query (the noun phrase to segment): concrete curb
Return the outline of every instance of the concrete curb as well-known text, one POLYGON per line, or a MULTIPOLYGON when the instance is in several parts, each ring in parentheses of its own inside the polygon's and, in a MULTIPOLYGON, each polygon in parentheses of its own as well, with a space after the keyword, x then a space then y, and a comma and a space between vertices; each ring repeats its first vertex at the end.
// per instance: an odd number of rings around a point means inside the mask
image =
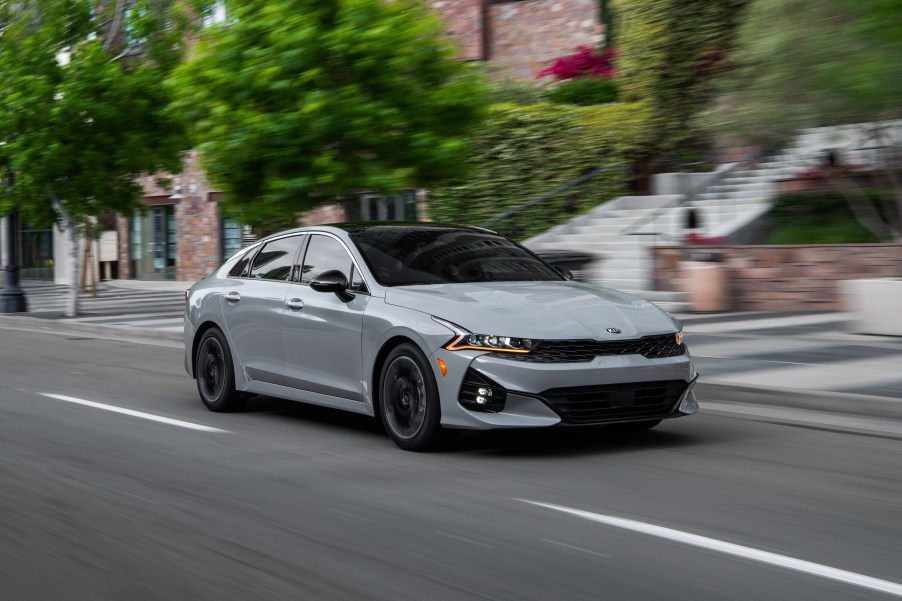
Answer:
POLYGON ((156 340, 183 341, 183 332, 160 331, 152 329, 121 325, 107 325, 75 322, 18 315, 1 315, 0 320, 0 327, 9 326, 24 330, 48 332, 56 332, 91 333, 108 337, 150 338, 156 340))
POLYGON ((898 398, 781 387, 736 385, 723 382, 706 382, 701 379, 694 389, 700 401, 720 401, 753 405, 762 405, 840 414, 896 420, 902 421, 902 398, 898 398))

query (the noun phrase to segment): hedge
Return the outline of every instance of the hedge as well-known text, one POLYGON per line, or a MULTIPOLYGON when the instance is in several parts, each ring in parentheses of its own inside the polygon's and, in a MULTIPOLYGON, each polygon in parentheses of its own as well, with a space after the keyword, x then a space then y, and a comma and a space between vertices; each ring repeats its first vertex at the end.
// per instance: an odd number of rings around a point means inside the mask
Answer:
POLYGON ((432 191, 429 198, 429 215, 435 221, 479 225, 600 167, 608 167, 605 172, 572 189, 491 227, 519 239, 528 238, 591 208, 625 193, 632 155, 643 145, 649 134, 646 128, 647 112, 640 104, 618 104, 584 107, 541 103, 528 106, 501 104, 491 106, 487 119, 476 133, 468 163, 469 177, 432 191))

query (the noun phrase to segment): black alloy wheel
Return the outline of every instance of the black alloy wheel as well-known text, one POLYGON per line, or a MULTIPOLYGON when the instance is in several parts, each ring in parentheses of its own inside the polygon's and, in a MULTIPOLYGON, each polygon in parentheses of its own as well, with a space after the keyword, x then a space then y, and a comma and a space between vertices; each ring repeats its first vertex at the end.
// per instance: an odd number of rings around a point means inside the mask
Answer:
POLYGON ((223 333, 218 328, 211 328, 204 333, 198 345, 195 364, 195 375, 200 396, 207 408, 215 412, 226 412, 238 410, 244 406, 245 400, 235 389, 234 372, 231 354, 223 333))
POLYGON ((383 423, 387 432, 398 447, 412 451, 422 451, 435 447, 439 442, 441 432, 439 395, 434 376, 423 353, 414 344, 404 343, 392 350, 386 359, 382 372, 379 399, 383 423))

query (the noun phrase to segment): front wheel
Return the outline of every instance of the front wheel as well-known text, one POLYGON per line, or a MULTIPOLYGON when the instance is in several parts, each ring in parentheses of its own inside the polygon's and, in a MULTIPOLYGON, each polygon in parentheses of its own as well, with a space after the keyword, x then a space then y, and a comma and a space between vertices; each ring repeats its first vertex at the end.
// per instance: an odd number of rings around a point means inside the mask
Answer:
POLYGON ((197 347, 195 370, 198 391, 203 402, 208 409, 215 412, 227 412, 239 410, 243 407, 246 401, 235 389, 234 371, 232 359, 228 345, 222 332, 216 328, 211 328, 204 333, 197 347))
POLYGON ((404 343, 392 350, 386 359, 381 375, 379 400, 382 420, 387 432, 396 445, 404 450, 421 451, 435 447, 438 443, 441 432, 439 395, 434 376, 423 353, 414 344, 404 343))

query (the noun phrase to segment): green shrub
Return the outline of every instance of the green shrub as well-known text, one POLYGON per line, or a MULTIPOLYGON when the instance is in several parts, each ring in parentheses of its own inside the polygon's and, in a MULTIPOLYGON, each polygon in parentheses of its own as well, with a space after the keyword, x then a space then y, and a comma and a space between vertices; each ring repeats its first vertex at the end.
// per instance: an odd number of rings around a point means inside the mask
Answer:
MULTIPOLYGON (((845 197, 838 193, 829 192, 819 193, 806 192, 782 195, 776 198, 769 216, 775 226, 766 242, 772 244, 837 244, 870 243, 879 241, 875 235, 857 221, 845 197)), ((893 197, 891 192, 873 190, 866 193, 875 201, 878 208, 892 202, 893 197)))
POLYGON ((581 107, 544 103, 528 106, 506 104, 494 105, 472 142, 468 168, 469 178, 432 191, 429 200, 429 216, 437 221, 479 225, 600 167, 609 166, 605 172, 568 191, 499 223, 493 224, 492 228, 518 239, 528 238, 625 192, 625 175, 628 171, 631 155, 647 135, 645 126, 646 112, 641 105, 616 104, 603 106, 581 107))
POLYGON ((618 86, 614 80, 598 77, 587 77, 562 81, 545 92, 545 98, 549 101, 556 104, 568 104, 586 106, 604 104, 614 102, 618 99, 618 86))

